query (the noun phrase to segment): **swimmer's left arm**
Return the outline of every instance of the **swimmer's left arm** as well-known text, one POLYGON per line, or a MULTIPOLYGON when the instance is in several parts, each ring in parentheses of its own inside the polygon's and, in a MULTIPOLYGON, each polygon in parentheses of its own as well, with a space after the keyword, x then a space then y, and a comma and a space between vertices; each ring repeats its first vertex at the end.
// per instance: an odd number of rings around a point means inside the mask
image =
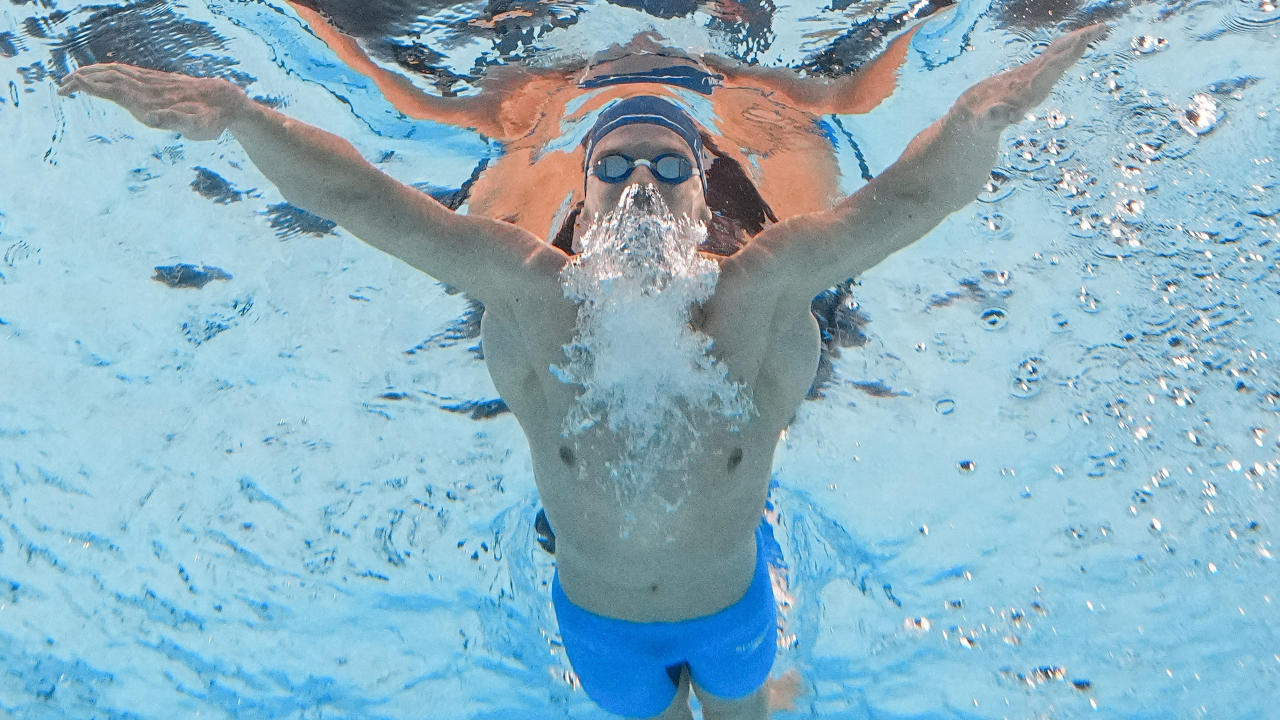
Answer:
POLYGON ((882 53, 853 72, 833 78, 813 76, 803 78, 794 69, 742 64, 722 58, 708 56, 702 59, 711 68, 725 76, 725 84, 755 87, 778 94, 790 106, 816 115, 835 114, 859 114, 869 112, 890 96, 897 87, 897 75, 906 58, 911 38, 918 28, 914 28, 892 41, 882 53))
POLYGON ((893 165, 830 211, 792 218, 766 230, 732 259, 746 271, 758 266, 760 273, 805 303, 826 288, 865 271, 924 236, 950 214, 971 202, 987 179, 996 159, 999 137, 1005 128, 1045 99, 1061 75, 1082 56, 1088 44, 1106 34, 1105 26, 1095 25, 1074 32, 1055 41, 1034 60, 983 81, 965 91, 945 115, 914 138, 893 165))

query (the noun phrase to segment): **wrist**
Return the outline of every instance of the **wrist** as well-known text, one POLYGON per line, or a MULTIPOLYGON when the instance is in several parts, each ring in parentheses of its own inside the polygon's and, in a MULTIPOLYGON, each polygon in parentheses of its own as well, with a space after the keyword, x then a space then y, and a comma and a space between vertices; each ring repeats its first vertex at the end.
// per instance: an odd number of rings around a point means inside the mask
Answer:
POLYGON ((219 92, 227 128, 234 132, 237 126, 241 126, 245 123, 251 121, 260 109, 259 105, 253 100, 239 87, 225 80, 220 80, 221 87, 219 92))

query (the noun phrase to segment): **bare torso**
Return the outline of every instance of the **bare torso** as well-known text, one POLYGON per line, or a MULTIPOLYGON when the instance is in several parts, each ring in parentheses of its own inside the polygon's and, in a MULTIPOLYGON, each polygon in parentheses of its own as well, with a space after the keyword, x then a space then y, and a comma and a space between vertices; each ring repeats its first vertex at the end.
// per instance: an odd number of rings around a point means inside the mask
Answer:
POLYGON ((809 388, 819 359, 818 329, 806 304, 786 307, 726 271, 711 299, 693 313, 694 327, 713 338, 713 355, 729 369, 730 379, 748 386, 757 412, 734 432, 726 418, 709 413, 691 417, 701 438, 683 477, 658 478, 650 496, 624 505, 607 481, 606 463, 618 461, 622 442, 602 429, 566 437, 562 423, 575 405, 578 388, 561 382, 549 369, 566 361, 563 347, 573 339, 577 305, 548 289, 546 297, 516 297, 486 306, 483 323, 486 362, 496 386, 521 424, 530 444, 537 487, 556 536, 557 567, 566 594, 577 604, 595 613, 639 621, 671 621, 713 613, 736 601, 746 590, 756 566, 754 532, 760 520, 777 439, 809 388), (634 530, 624 532, 624 515, 635 515, 634 530), (675 510, 666 509, 672 497, 681 500, 675 510))

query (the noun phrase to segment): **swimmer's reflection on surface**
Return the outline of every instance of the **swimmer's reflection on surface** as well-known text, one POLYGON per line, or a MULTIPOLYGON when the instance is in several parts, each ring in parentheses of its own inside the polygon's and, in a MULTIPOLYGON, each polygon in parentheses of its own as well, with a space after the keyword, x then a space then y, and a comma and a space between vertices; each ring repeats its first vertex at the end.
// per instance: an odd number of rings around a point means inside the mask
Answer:
MULTIPOLYGON (((503 113, 539 99, 544 108, 559 87, 601 98, 583 143, 572 153, 525 153, 526 175, 493 174, 474 192, 472 215, 462 216, 374 168, 346 141, 257 104, 231 83, 110 64, 85 67, 65 79, 61 93, 87 92, 119 103, 147 125, 179 131, 191 140, 214 139, 228 129, 288 201, 341 224, 359 239, 482 301, 485 363, 529 441, 536 482, 555 541, 554 605, 568 657, 589 696, 608 711, 628 717, 691 718, 687 694, 697 692, 706 718, 765 718, 769 712, 770 672, 776 648, 774 601, 760 547, 766 540, 761 518, 775 445, 813 380, 820 343, 809 301, 830 286, 861 273, 919 238, 974 197, 988 176, 1001 130, 1035 106, 1104 29, 1093 25, 1060 38, 1032 61, 970 87, 944 116, 919 134, 895 163, 851 197, 816 207, 809 192, 788 193, 789 181, 807 189, 824 172, 798 144, 760 154, 764 217, 756 228, 733 219, 732 247, 711 253, 701 235, 723 212, 714 201, 715 166, 724 156, 751 156, 755 148, 718 146, 666 88, 734 81, 748 90, 753 73, 707 63, 677 63, 653 51, 599 61, 584 75, 531 74, 458 104, 460 119, 470 103, 491 103, 487 124, 509 134, 536 132, 538 120, 503 113), (715 280, 664 317, 689 329, 689 337, 655 325, 633 328, 637 337, 681 337, 680 352, 637 357, 630 368, 616 349, 635 339, 616 314, 596 321, 611 341, 585 340, 583 310, 631 280, 597 283, 596 296, 574 290, 571 280, 600 239, 629 242, 634 253, 639 228, 678 228, 703 247, 649 254, 632 279, 658 303, 673 279, 692 278, 710 265, 715 280), (536 200, 568 179, 581 195, 578 216, 556 228, 546 210, 563 199, 536 200), (669 423, 646 436, 620 418, 647 414, 669 423), (677 255, 690 262, 655 269, 677 255), (517 211, 508 223, 496 209, 517 211), (591 387, 606 389, 591 403, 591 387)), ((854 84, 781 82, 763 70, 754 96, 803 106, 808 93, 821 102, 866 103, 854 84)), ((790 131, 779 124, 769 143, 790 131)))
POLYGON ((515 224, 569 251, 574 222, 582 216, 584 186, 581 180, 584 144, 571 141, 605 106, 630 96, 653 95, 676 103, 689 112, 696 101, 706 115, 698 125, 706 156, 707 204, 711 211, 707 250, 727 254, 768 225, 793 216, 830 209, 839 199, 837 162, 818 118, 831 114, 857 114, 871 111, 895 90, 897 70, 905 60, 914 29, 901 34, 879 56, 850 74, 834 78, 801 78, 789 70, 745 65, 729 59, 706 55, 696 57, 665 45, 652 33, 642 33, 624 45, 613 45, 584 63, 548 68, 501 66, 488 68, 477 95, 447 98, 424 93, 404 77, 375 64, 356 41, 335 29, 317 12, 301 5, 294 8, 349 66, 373 80, 386 98, 403 114, 472 129, 503 144, 503 154, 473 181, 467 199, 469 214, 486 216, 515 224))

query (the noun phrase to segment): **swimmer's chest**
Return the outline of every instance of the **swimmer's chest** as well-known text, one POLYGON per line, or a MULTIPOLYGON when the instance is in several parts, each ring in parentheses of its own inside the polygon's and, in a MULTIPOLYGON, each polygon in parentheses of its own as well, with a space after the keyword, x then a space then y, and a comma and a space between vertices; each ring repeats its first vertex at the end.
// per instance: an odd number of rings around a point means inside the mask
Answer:
MULTIPOLYGON (((781 430, 809 389, 817 367, 819 355, 819 333, 816 322, 807 308, 791 313, 776 312, 776 308, 751 307, 751 303, 723 303, 716 298, 693 313, 692 327, 708 334, 713 339, 712 354, 729 369, 731 381, 742 383, 750 389, 759 414, 756 419, 781 430)), ((483 353, 495 387, 528 432, 536 425, 554 422, 556 435, 561 430, 560 423, 571 409, 580 389, 562 382, 550 369, 566 362, 565 346, 573 341, 577 307, 565 299, 541 303, 504 303, 486 308, 482 321, 483 353)))

